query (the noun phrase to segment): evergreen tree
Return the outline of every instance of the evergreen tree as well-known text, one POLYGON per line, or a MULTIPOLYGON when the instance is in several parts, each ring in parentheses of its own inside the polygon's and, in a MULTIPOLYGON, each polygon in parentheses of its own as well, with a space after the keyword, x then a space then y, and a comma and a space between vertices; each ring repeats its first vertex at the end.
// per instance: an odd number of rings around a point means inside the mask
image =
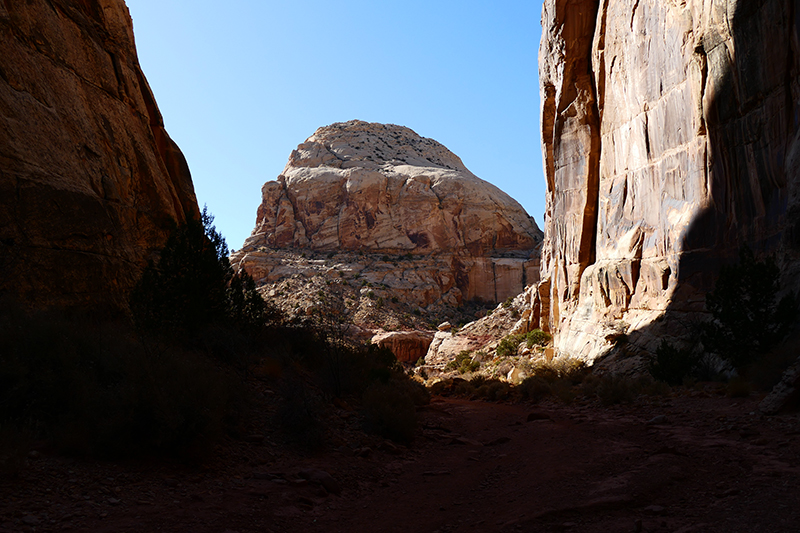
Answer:
POLYGON ((703 330, 703 343, 706 348, 732 363, 736 367, 744 367, 774 347, 787 333, 796 316, 797 306, 795 294, 789 293, 776 303, 780 272, 773 259, 757 262, 750 248, 744 247, 740 252, 739 264, 723 267, 714 289, 706 296, 706 309, 711 312, 713 319, 703 330))
POLYGON ((258 293, 253 278, 243 271, 235 275, 228 259, 228 249, 224 239, 212 223, 214 219, 204 206, 200 220, 190 219, 174 229, 157 261, 149 264, 131 295, 130 304, 136 324, 147 330, 168 333, 182 332, 191 335, 213 324, 220 325, 226 324, 255 328, 263 326, 268 319, 276 320, 276 312, 267 305, 258 293))

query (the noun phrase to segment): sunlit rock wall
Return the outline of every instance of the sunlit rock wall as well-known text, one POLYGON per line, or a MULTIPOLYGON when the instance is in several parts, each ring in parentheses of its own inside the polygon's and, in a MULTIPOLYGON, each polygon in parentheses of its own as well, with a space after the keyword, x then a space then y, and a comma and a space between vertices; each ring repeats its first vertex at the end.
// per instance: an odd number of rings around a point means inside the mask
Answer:
POLYGON ((407 127, 354 121, 321 127, 294 151, 278 180, 265 183, 253 234, 232 257, 233 262, 245 268, 262 284, 293 275, 312 275, 311 267, 296 265, 288 272, 281 249, 332 253, 339 251, 390 257, 371 267, 361 266, 358 271, 375 283, 388 286, 396 297, 424 308, 437 303, 455 307, 467 300, 502 301, 523 291, 526 286, 538 282, 541 230, 518 203, 501 190, 471 173, 458 157, 437 141, 422 137, 407 127))
POLYGON ((556 333, 557 348, 563 353, 591 359, 608 352, 623 333, 639 347, 651 350, 662 336, 685 336, 685 324, 699 311, 722 263, 734 260, 742 243, 762 254, 777 254, 788 285, 796 284, 798 241, 797 213, 798 157, 798 3, 787 0, 746 1, 690 0, 545 0, 542 19, 543 35, 540 51, 543 143, 547 196, 539 304, 543 325, 556 333))

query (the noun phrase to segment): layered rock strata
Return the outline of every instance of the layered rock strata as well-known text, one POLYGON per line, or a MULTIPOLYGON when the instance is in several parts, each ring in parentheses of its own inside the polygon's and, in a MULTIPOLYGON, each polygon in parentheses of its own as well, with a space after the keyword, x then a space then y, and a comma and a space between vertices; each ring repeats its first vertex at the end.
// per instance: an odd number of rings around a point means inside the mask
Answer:
POLYGON ((365 281, 388 290, 392 295, 421 307, 459 305, 464 301, 476 299, 497 302, 520 293, 525 286, 538 281, 538 247, 543 235, 520 205, 496 187, 474 176, 453 153, 437 142, 419 136, 411 130, 400 126, 351 121, 320 128, 292 153, 282 175, 264 185, 255 230, 231 259, 248 270, 260 284, 271 284, 292 275, 312 276, 331 265, 285 260, 287 250, 325 254, 358 254, 354 267, 365 281))
POLYGON ((662 335, 683 336, 693 313, 702 312, 705 296, 722 264, 733 260, 744 243, 761 255, 777 253, 784 270, 786 288, 798 284, 798 171, 800 167, 800 97, 797 10, 795 2, 784 0, 749 2, 729 0, 545 0, 542 17, 543 35, 540 49, 541 113, 547 192, 541 283, 536 305, 543 326, 555 332, 560 353, 592 359, 609 352, 618 339, 628 339, 651 353, 662 335))
POLYGON ((103 303, 121 305, 151 253, 164 243, 171 223, 199 213, 189 172, 181 152, 167 134, 153 96, 137 60, 130 15, 123 0, 32 0, 0 2, 0 211, 0 293, 33 305, 85 306, 103 303))

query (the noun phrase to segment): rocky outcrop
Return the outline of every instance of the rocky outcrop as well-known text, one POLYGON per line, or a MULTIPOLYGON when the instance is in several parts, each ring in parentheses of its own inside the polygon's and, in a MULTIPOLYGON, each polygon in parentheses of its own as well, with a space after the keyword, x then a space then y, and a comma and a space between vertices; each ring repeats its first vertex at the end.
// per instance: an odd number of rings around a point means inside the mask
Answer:
POLYGON ((372 343, 377 345, 382 348, 388 348, 394 354, 398 361, 402 362, 413 363, 426 355, 434 335, 431 333, 423 331, 400 331, 396 332, 386 332, 375 335, 372 339, 372 343))
POLYGON ((264 285, 295 274, 310 275, 310 270, 294 262, 288 270, 284 250, 308 251, 320 254, 349 253, 364 256, 357 270, 364 280, 387 289, 394 295, 426 308, 432 305, 457 306, 467 300, 501 301, 522 291, 525 286, 538 281, 538 249, 542 234, 520 205, 496 187, 474 176, 452 152, 433 140, 420 137, 409 128, 353 121, 320 128, 293 152, 281 176, 264 185, 254 233, 232 258, 264 285))
POLYGON ((531 310, 532 300, 536 291, 536 286, 531 286, 514 299, 507 301, 486 313, 483 317, 468 323, 459 329, 439 327, 428 349, 425 359, 426 370, 434 369, 441 370, 459 354, 464 351, 476 352, 482 351, 492 356, 500 340, 505 336, 530 332, 537 324, 533 323, 531 310))
POLYGON ((153 250, 164 244, 171 223, 199 213, 189 172, 181 152, 164 130, 163 122, 137 60, 130 16, 123 0, 29 0, 24 2, 0 1, 0 219, 0 293, 33 305, 121 305, 153 250))
POLYGON ((663 335, 682 336, 693 313, 702 312, 705 294, 712 285, 721 265, 736 258, 739 247, 745 243, 760 254, 778 253, 787 288, 798 283, 800 133, 797 119, 800 99, 798 33, 795 2, 784 0, 759 1, 709 0, 544 0, 540 62, 543 143, 547 192, 541 283, 536 304, 543 326, 555 332, 559 352, 591 359, 609 352, 619 338, 651 351, 663 335))

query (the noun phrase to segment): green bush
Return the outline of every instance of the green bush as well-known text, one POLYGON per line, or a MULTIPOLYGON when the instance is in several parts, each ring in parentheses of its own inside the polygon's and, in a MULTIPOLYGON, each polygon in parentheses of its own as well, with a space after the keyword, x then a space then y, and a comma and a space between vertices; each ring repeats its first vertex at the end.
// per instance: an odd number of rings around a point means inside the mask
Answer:
POLYGON ((539 329, 537 329, 524 334, 508 335, 502 339, 498 345, 496 352, 497 356, 504 357, 515 356, 518 352, 520 344, 524 341, 529 349, 535 346, 544 346, 552 339, 551 335, 539 329))
POLYGON ((508 357, 517 355, 519 346, 524 338, 524 335, 510 335, 503 338, 499 343, 496 350, 497 357, 508 357))
POLYGON ((449 362, 446 366, 446 370, 456 370, 462 374, 469 372, 473 372, 479 369, 481 365, 479 361, 473 359, 472 352, 468 350, 464 350, 457 354, 454 360, 449 362))
POLYGON ((528 332, 525 337, 527 347, 531 348, 534 346, 543 346, 552 340, 552 336, 545 332, 540 329, 535 329, 535 330, 528 332))
POLYGON ((601 376, 593 375, 588 377, 581 385, 582 392, 590 397, 597 396, 604 405, 611 405, 634 402, 640 396, 663 396, 669 393, 669 386, 662 382, 658 382, 647 376, 633 378, 625 376, 605 374, 601 376))
POLYGON ((793 292, 776 301, 779 285, 780 272, 774 260, 756 261, 752 252, 745 246, 740 252, 739 264, 723 267, 713 290, 706 295, 706 307, 714 319, 702 329, 702 340, 706 349, 728 361, 736 368, 744 368, 772 349, 787 333, 797 314, 797 301, 793 292))
POLYGON ((318 395, 313 394, 305 381, 297 375, 292 375, 284 378, 279 389, 281 393, 281 400, 277 413, 277 419, 278 425, 290 442, 304 450, 314 452, 319 451, 325 445, 326 433, 323 399, 318 395))
POLYGON ((650 364, 649 371, 653 378, 671 385, 681 385, 685 378, 695 375, 699 368, 699 361, 698 357, 694 355, 690 349, 679 349, 662 340, 656 352, 656 357, 650 364))
POLYGON ((531 375, 537 376, 552 382, 559 380, 564 380, 574 384, 579 384, 589 374, 590 370, 582 360, 575 358, 558 358, 551 361, 541 361, 533 365, 530 370, 531 375))

